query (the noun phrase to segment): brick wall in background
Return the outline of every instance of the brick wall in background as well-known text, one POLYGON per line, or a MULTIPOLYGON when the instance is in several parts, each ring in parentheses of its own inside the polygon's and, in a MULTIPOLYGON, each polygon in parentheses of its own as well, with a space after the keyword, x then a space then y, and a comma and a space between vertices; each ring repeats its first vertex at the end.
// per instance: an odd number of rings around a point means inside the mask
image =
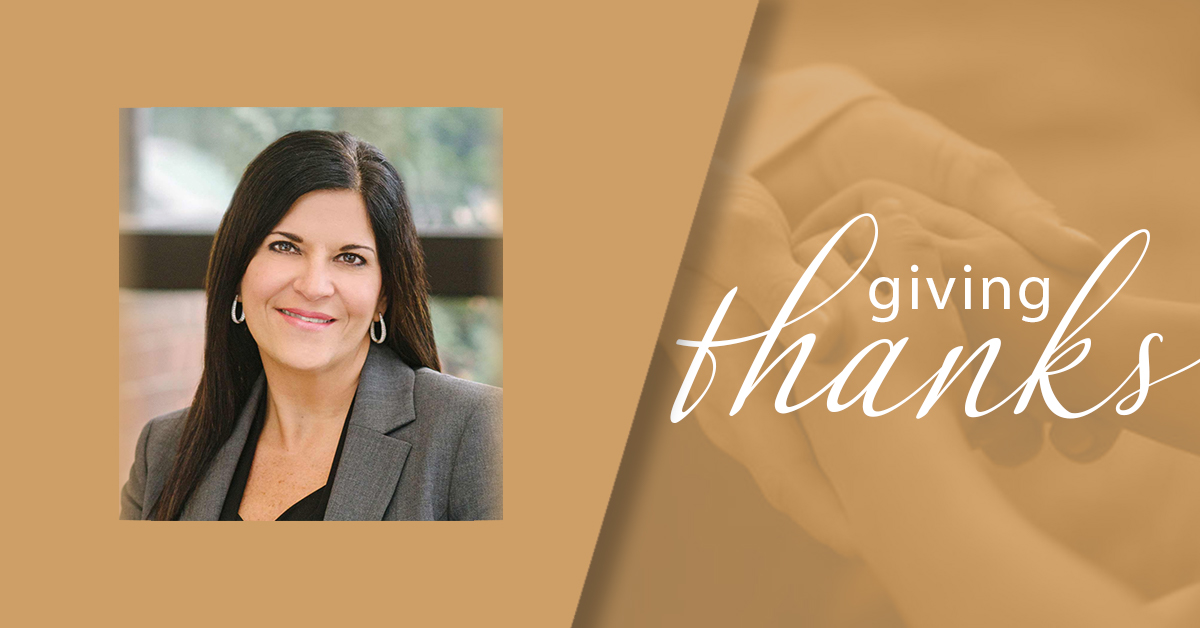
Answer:
POLYGON ((201 375, 204 337, 205 299, 203 291, 151 291, 119 290, 119 487, 123 485, 133 461, 137 437, 145 423, 152 418, 189 405, 201 375))

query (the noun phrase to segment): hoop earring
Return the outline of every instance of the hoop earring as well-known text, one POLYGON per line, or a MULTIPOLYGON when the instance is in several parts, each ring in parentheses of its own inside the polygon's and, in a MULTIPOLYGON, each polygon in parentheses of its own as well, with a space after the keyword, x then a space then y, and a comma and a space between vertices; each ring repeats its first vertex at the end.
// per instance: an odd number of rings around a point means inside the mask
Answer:
POLYGON ((231 313, 231 318, 235 324, 241 324, 245 319, 244 306, 242 313, 240 317, 238 315, 238 307, 239 301, 237 296, 235 294, 235 298, 233 302, 231 313))
POLYGON ((375 321, 372 321, 369 327, 369 333, 372 341, 377 344, 382 344, 386 338, 387 332, 383 315, 381 312, 379 318, 380 332, 377 338, 375 331, 375 321))

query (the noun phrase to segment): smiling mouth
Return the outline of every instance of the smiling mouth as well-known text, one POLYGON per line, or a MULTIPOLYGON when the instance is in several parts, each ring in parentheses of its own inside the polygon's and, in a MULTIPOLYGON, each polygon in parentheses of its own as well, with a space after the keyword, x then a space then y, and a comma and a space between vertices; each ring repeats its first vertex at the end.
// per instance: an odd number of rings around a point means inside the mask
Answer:
POLYGON ((327 324, 332 322, 337 319, 331 319, 317 318, 301 315, 285 309, 278 309, 283 314, 307 322, 321 324, 327 324))

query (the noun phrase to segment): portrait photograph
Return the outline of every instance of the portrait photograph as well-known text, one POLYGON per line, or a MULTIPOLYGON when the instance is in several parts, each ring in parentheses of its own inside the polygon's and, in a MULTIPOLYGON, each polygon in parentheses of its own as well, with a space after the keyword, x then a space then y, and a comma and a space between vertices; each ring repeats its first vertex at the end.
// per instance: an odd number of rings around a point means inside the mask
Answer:
POLYGON ((493 520, 502 518, 502 333, 502 112, 493 108, 208 108, 120 109, 119 518, 136 520, 493 520))

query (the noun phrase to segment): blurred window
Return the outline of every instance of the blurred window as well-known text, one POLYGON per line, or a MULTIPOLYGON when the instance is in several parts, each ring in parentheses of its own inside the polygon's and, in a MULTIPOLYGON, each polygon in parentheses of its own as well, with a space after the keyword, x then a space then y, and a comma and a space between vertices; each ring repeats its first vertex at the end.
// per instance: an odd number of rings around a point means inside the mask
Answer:
POLYGON ((125 111, 122 122, 127 126, 122 140, 132 144, 127 167, 133 169, 121 217, 121 230, 214 232, 246 165, 269 143, 292 130, 311 129, 347 131, 379 147, 398 170, 407 188, 418 230, 424 233, 501 233, 501 110, 480 108, 155 108, 125 111))

